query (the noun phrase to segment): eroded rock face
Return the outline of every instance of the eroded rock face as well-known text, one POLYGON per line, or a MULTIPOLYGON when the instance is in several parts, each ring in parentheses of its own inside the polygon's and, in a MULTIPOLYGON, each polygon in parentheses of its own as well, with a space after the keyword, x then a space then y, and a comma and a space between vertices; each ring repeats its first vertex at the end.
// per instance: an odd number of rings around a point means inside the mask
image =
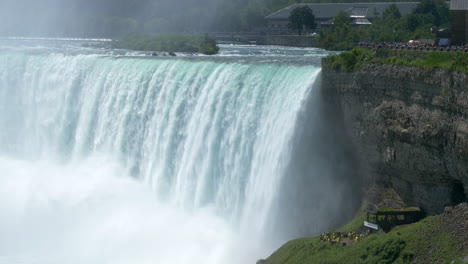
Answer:
POLYGON ((323 69, 323 94, 326 102, 339 105, 343 112, 343 118, 349 133, 355 142, 362 165, 368 173, 368 180, 392 186, 407 203, 420 206, 430 214, 441 213, 445 206, 465 201, 468 188, 468 75, 462 73, 439 69, 423 69, 393 65, 369 64, 359 71, 351 73, 334 71, 327 69, 323 69))

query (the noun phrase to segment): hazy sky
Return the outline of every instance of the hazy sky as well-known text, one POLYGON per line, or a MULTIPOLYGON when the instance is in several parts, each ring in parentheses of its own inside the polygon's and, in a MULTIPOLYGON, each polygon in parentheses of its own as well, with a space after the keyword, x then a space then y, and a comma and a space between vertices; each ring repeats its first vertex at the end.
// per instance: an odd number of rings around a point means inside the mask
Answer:
POLYGON ((72 36, 111 35, 126 31, 175 31, 182 32, 207 30, 211 25, 216 14, 216 5, 220 0, 180 0, 176 2, 172 0, 0 0, 0 34, 12 36, 18 35, 39 36, 72 36))

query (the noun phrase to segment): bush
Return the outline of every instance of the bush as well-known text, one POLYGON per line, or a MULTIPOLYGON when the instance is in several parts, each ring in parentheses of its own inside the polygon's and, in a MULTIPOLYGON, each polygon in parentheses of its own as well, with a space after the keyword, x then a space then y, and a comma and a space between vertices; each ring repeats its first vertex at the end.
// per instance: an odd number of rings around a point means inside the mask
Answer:
POLYGON ((209 55, 217 54, 219 50, 214 39, 207 35, 202 36, 198 35, 156 35, 152 36, 143 34, 134 33, 128 35, 121 39, 113 42, 112 47, 115 48, 143 51, 154 51, 174 53, 175 52, 197 52, 209 55))
MULTIPOLYGON (((400 238, 395 238, 391 237, 386 239, 376 239, 368 238, 370 240, 360 257, 363 264, 375 264, 373 263, 389 264, 394 263, 395 260, 399 258, 406 246, 405 241, 400 238)), ((408 260, 408 258, 405 254, 405 259, 408 260)))
POLYGON ((337 70, 343 70, 349 72, 354 71, 358 69, 367 62, 374 58, 372 50, 360 48, 356 48, 352 50, 329 56, 326 58, 324 66, 326 68, 331 68, 337 70))
POLYGON ((468 72, 468 54, 461 52, 454 53, 442 52, 437 52, 432 52, 427 53, 415 52, 408 52, 402 56, 392 56, 385 58, 375 59, 372 61, 389 64, 395 64, 411 66, 419 67, 424 68, 439 68, 463 72, 468 72))
POLYGON ((455 57, 454 61, 452 62, 451 69, 464 72, 468 72, 468 54, 459 52, 459 53, 456 54, 455 57))
POLYGON ((404 65, 408 66, 424 68, 439 68, 468 73, 468 54, 463 52, 452 53, 446 52, 425 52, 413 51, 397 52, 389 50, 378 50, 379 56, 374 56, 374 51, 368 49, 356 48, 352 50, 333 55, 328 56, 325 60, 323 67, 338 70, 350 72, 358 70, 366 63, 373 62, 388 64, 404 65))

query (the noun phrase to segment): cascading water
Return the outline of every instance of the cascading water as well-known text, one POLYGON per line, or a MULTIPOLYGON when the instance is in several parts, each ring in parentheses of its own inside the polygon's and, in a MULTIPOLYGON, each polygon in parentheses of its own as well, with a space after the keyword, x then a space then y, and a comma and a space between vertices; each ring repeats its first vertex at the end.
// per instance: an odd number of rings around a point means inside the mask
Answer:
POLYGON ((315 66, 198 59, 154 59, 92 55, 51 53, 43 54, 10 51, 0 53, 0 241, 0 263, 247 263, 269 254, 278 242, 290 237, 276 237, 274 219, 281 209, 276 205, 282 184, 290 171, 299 113, 304 111, 320 68, 315 66))

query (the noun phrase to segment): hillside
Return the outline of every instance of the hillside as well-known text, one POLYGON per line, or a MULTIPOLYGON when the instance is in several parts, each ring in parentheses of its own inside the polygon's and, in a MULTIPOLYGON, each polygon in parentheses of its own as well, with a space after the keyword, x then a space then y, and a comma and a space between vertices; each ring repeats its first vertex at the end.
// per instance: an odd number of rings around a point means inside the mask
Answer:
MULTIPOLYGON (((419 263, 423 264, 434 263, 440 264, 445 263, 465 263, 463 259, 468 262, 468 236, 468 204, 464 203, 453 207, 447 207, 442 214, 426 218, 418 223, 394 228, 391 232, 384 234, 377 234, 371 235, 352 245, 343 246, 320 241, 319 237, 303 238, 291 241, 287 243, 266 259, 266 264, 298 264, 347 263, 351 264, 356 263, 370 264, 379 263, 385 264, 396 263, 419 263)), ((353 225, 341 228, 342 232, 352 231, 353 225)), ((357 218, 357 222, 361 222, 362 218, 357 218)))

